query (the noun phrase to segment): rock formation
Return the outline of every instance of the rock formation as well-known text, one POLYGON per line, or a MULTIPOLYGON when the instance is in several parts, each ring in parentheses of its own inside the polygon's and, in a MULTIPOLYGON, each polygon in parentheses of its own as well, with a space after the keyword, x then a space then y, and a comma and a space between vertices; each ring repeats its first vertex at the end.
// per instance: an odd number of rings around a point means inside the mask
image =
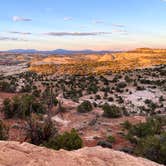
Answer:
POLYGON ((74 151, 67 151, 63 150, 57 151, 51 150, 43 147, 39 147, 28 143, 8 142, 2 141, 0 143, 0 166, 159 166, 159 164, 153 162, 146 159, 134 157, 124 153, 123 152, 115 151, 111 149, 105 149, 101 147, 86 147, 82 149, 74 151))

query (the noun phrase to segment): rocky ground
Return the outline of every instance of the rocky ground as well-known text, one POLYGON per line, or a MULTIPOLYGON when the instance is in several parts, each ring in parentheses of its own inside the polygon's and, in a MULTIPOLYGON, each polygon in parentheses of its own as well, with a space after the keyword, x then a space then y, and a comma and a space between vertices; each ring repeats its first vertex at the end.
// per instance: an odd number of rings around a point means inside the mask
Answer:
POLYGON ((74 151, 69 152, 64 150, 56 151, 40 147, 35 146, 28 143, 9 142, 5 142, 1 141, 0 144, 0 166, 53 166, 57 165, 64 166, 98 166, 96 165, 105 166, 155 166, 159 166, 159 164, 153 162, 142 158, 139 158, 131 156, 122 152, 116 151, 110 149, 106 149, 99 147, 88 148, 86 147, 82 149, 74 151))

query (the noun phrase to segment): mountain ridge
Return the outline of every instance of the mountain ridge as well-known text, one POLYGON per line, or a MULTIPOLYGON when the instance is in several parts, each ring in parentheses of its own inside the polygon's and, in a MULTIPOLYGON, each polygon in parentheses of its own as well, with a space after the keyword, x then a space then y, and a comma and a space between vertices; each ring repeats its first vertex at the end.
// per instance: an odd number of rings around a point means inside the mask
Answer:
POLYGON ((58 49, 47 51, 42 51, 34 49, 10 49, 12 50, 2 51, 0 52, 13 53, 23 53, 38 54, 56 54, 60 55, 64 54, 62 55, 77 54, 104 54, 108 53, 121 52, 119 51, 104 50, 98 51, 88 49, 80 50, 72 50, 62 49, 58 49))

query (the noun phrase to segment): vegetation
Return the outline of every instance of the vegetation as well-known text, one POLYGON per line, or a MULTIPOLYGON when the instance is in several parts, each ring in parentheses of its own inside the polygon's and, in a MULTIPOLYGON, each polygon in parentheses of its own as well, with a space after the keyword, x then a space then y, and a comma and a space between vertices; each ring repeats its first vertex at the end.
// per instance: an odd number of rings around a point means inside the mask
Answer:
POLYGON ((58 135, 57 136, 52 138, 46 143, 45 142, 45 146, 48 146, 46 147, 51 148, 57 150, 61 149, 70 150, 75 150, 81 148, 83 144, 82 140, 77 133, 75 129, 72 129, 71 132, 65 132, 64 134, 58 135))
POLYGON ((92 111, 92 104, 88 101, 84 101, 84 102, 80 104, 77 108, 77 111, 80 113, 86 113, 92 111))
POLYGON ((122 109, 118 107, 115 105, 110 105, 107 103, 103 105, 103 109, 104 111, 103 116, 109 118, 117 118, 122 116, 122 109))
POLYGON ((166 152, 166 132, 164 128, 166 125, 166 117, 164 116, 156 116, 154 117, 148 118, 146 122, 137 124, 135 125, 126 125, 124 126, 128 126, 124 128, 128 129, 128 133, 126 136, 127 139, 133 144, 135 148, 134 153, 143 157, 145 157, 156 162, 166 165, 166 160, 165 156, 166 152))
POLYGON ((51 120, 47 117, 46 119, 42 119, 39 117, 35 115, 32 115, 27 121, 28 127, 27 134, 27 138, 29 138, 31 143, 36 145, 40 145, 46 143, 44 142, 48 142, 50 138, 54 137, 57 133, 57 131, 54 125, 51 120))
POLYGON ((8 137, 8 129, 4 124, 2 120, 0 120, 0 140, 6 140, 8 137))
POLYGON ((23 95, 21 96, 15 96, 12 100, 10 99, 6 99, 4 100, 3 105, 2 111, 4 112, 5 118, 10 118, 14 117, 23 118, 29 117, 31 113, 43 114, 45 111, 44 105, 35 98, 34 96, 30 95, 23 95))
POLYGON ((107 138, 107 141, 111 143, 115 143, 116 141, 115 137, 114 137, 111 135, 110 134, 107 138))

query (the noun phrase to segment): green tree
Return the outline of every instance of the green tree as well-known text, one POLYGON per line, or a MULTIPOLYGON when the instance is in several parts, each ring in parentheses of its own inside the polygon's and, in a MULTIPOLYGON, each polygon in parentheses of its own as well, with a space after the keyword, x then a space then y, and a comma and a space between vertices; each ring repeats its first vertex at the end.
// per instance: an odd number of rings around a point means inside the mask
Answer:
POLYGON ((81 113, 86 113, 92 111, 93 108, 91 103, 89 101, 85 101, 83 102, 77 107, 77 111, 81 113))
POLYGON ((8 129, 4 124, 2 120, 0 120, 0 140, 6 140, 8 137, 8 129))
POLYGON ((104 111, 103 116, 109 118, 117 118, 122 116, 122 109, 118 107, 115 105, 110 105, 107 103, 103 105, 103 109, 104 111))
POLYGON ((46 146, 49 148, 51 148, 57 150, 61 149, 70 150, 74 150, 78 149, 82 147, 83 143, 82 139, 80 138, 75 129, 72 129, 71 132, 66 132, 61 135, 59 135, 50 139, 45 145, 46 146))

